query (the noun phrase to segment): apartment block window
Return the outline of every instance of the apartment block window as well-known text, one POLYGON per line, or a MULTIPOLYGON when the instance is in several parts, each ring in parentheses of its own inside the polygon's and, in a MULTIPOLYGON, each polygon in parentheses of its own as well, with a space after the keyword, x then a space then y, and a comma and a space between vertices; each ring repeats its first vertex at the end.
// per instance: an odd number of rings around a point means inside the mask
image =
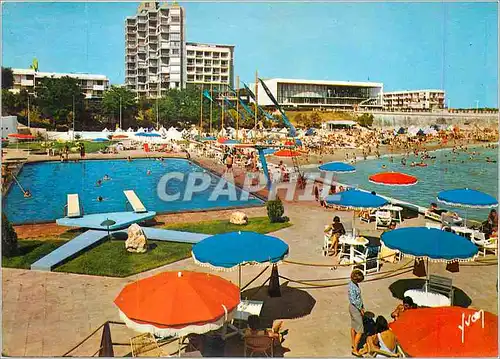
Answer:
POLYGON ((170 39, 173 40, 180 41, 180 34, 178 33, 173 33, 170 35, 170 39))
POLYGON ((180 17, 178 16, 172 16, 171 19, 172 22, 180 22, 180 17))
POLYGON ((179 49, 172 49, 171 54, 174 55, 179 55, 180 52, 179 49))

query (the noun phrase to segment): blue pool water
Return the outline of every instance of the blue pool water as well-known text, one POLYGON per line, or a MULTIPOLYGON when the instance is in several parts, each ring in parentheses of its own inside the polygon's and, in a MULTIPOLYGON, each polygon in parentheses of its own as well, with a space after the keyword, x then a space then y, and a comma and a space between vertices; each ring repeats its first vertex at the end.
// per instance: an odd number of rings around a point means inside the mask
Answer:
POLYGON ((336 174, 335 177, 338 182, 355 186, 424 207, 428 207, 431 202, 436 202, 441 208, 449 208, 472 219, 486 220, 489 210, 485 209, 467 209, 467 214, 463 209, 447 207, 437 202, 436 195, 442 190, 458 188, 469 188, 479 190, 489 194, 497 198, 498 188, 498 163, 486 163, 486 156, 498 161, 498 148, 488 149, 480 147, 470 149, 479 153, 470 158, 470 154, 460 153, 455 155, 449 150, 441 150, 428 153, 437 158, 433 160, 429 159, 424 161, 429 165, 425 167, 410 167, 411 161, 420 162, 413 154, 408 160, 406 167, 401 164, 401 157, 394 156, 394 162, 390 162, 390 158, 362 161, 356 164, 356 172, 349 174, 336 174), (386 171, 396 171, 406 173, 417 177, 419 181, 416 185, 408 187, 393 187, 374 184, 368 181, 368 177, 373 174, 386 171), (387 168, 382 168, 383 164, 387 168))
POLYGON ((27 200, 17 185, 13 183, 4 201, 4 209, 10 221, 16 224, 53 221, 62 216, 68 193, 78 193, 85 214, 125 211, 126 198, 122 191, 129 189, 134 190, 147 209, 161 213, 233 207, 240 207, 263 204, 261 200, 250 195, 248 200, 241 200, 243 194, 249 194, 223 180, 230 192, 236 194, 236 198, 232 198, 226 193, 213 200, 209 199, 221 178, 188 161, 180 159, 166 159, 162 161, 142 159, 129 162, 125 160, 100 160, 62 163, 58 162, 50 162, 26 164, 19 174, 18 179, 23 187, 30 190, 33 196, 27 200), (164 201, 157 195, 157 187, 161 177, 170 172, 178 172, 186 174, 192 172, 206 172, 210 177, 210 186, 204 191, 193 194, 191 200, 184 201, 183 196, 187 181, 186 177, 183 181, 173 179, 168 182, 165 189, 168 194, 182 193, 180 199, 173 201, 164 201), (101 186, 96 186, 96 182, 107 174, 112 179, 108 181, 103 181, 101 186), (97 200, 98 196, 104 197, 102 203, 97 200), (151 174, 147 175, 149 169, 151 174))

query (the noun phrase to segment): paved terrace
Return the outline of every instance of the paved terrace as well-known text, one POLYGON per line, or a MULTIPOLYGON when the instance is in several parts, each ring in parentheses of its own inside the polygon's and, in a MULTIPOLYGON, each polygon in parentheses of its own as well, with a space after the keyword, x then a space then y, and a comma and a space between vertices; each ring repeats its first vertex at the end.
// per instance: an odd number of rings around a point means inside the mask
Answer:
MULTIPOLYGON (((13 356, 60 356, 89 334, 106 320, 120 321, 114 299, 124 285, 132 281, 166 270, 185 270, 210 271, 206 268, 197 266, 191 258, 127 278, 108 278, 61 273, 6 269, 2 270, 3 298, 3 354, 13 356)), ((292 357, 303 356, 337 357, 350 356, 350 324, 347 293, 345 280, 330 282, 339 286, 327 288, 312 288, 281 280, 282 298, 267 298, 262 314, 264 320, 283 318, 289 333, 283 345, 289 350, 283 355, 292 357)), ((346 222, 351 220, 352 213, 327 211, 312 203, 304 204, 286 203, 286 212, 294 226, 273 233, 290 244, 290 260, 317 263, 329 264, 333 262, 332 258, 322 256, 320 250, 322 245, 324 225, 330 221, 333 215, 338 214, 346 222)), ((445 263, 431 264, 431 272, 453 278, 453 284, 471 298, 471 307, 498 313, 496 284, 498 267, 462 264, 459 273, 445 272, 445 263)), ((400 301, 394 297, 388 287, 396 281, 415 278, 410 272, 400 275, 362 283, 361 287, 366 310, 389 317, 391 312, 400 301)), ((317 267, 282 264, 279 268, 280 274, 291 279, 309 280, 331 278, 347 278, 350 272, 349 267, 339 267, 336 271, 326 267, 317 267)), ((199 215, 181 214, 160 216, 162 221, 193 220, 227 217, 227 213, 207 212, 199 215)), ((130 329, 112 327, 113 341, 127 343, 129 338, 137 334, 130 329)), ((100 339, 98 334, 91 343, 72 354, 87 357, 98 349, 100 339)), ((261 271, 261 267, 243 267, 243 283, 248 282, 261 271)), ((243 356, 242 344, 237 342, 227 346, 226 355, 243 356)), ((374 223, 358 225, 363 234, 374 234, 374 223)), ((237 284, 237 271, 218 273, 237 284)), ((404 226, 423 225, 424 219, 416 218, 404 222, 404 226)), ((250 288, 257 288, 267 279, 263 276, 252 284, 250 288)), ((388 271, 400 267, 401 263, 394 265, 384 265, 382 271, 388 271)), ((265 208, 252 208, 252 215, 265 214, 265 208)), ((118 347, 114 354, 127 354, 127 347, 118 347)), ((266 298, 265 291, 260 291, 257 298, 266 298)), ((251 295, 248 290, 243 296, 251 295)))

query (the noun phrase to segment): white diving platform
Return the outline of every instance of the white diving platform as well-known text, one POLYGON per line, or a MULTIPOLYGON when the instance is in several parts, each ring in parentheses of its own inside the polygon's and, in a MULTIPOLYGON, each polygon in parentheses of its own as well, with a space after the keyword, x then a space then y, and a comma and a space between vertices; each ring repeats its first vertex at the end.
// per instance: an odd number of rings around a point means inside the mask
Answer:
POLYGON ((70 218, 66 217, 55 220, 57 224, 62 226, 86 228, 100 230, 108 230, 108 227, 100 225, 105 221, 110 220, 117 222, 113 225, 109 226, 110 231, 121 229, 129 226, 134 223, 137 223, 154 218, 156 216, 156 212, 152 211, 138 213, 130 211, 131 212, 117 212, 105 213, 91 214, 76 218, 70 218))

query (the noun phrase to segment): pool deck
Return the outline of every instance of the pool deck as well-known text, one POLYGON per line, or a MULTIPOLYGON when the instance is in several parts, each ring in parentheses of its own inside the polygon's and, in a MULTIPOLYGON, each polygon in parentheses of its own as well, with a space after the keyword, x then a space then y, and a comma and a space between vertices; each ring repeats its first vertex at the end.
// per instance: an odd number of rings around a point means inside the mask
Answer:
MULTIPOLYGON (((3 354, 14 356, 60 356, 83 339, 106 320, 119 320, 119 314, 113 300, 126 283, 167 270, 193 270, 203 272, 211 272, 208 268, 197 266, 190 258, 126 278, 112 278, 53 272, 44 272, 3 268, 2 272, 3 296, 3 354)), ((321 255, 324 225, 331 222, 332 216, 339 215, 343 222, 351 222, 352 213, 321 209, 316 202, 304 203, 285 203, 285 214, 291 218, 293 226, 272 233, 288 243, 290 247, 289 260, 326 266, 306 266, 284 263, 279 266, 280 275, 295 280, 319 280, 316 284, 326 283, 333 286, 318 288, 281 280, 282 298, 270 298, 265 295, 265 291, 259 292, 258 297, 266 300, 261 318, 267 323, 273 319, 284 318, 284 325, 289 331, 283 346, 288 348, 287 357, 350 357, 349 315, 346 281, 351 267, 340 267, 336 270, 331 270, 334 259, 321 255)), ((498 314, 496 285, 498 266, 475 263, 461 264, 459 273, 446 272, 444 263, 431 263, 432 273, 452 278, 454 285, 465 299, 470 298, 470 306, 498 314)), ((361 283, 362 296, 367 310, 387 318, 400 301, 395 296, 405 289, 421 285, 420 281, 409 272, 390 275, 368 276, 372 280, 361 283)), ((113 341, 125 343, 137 333, 127 328, 116 328, 112 327, 113 341)), ((166 223, 198 221, 202 218, 186 214, 160 215, 166 223)), ((71 355, 80 356, 91 356, 98 348, 100 339, 98 334, 88 346, 84 346, 71 355)), ((247 283, 261 271, 261 267, 245 266, 242 272, 242 283, 247 283)), ((226 355, 243 356, 242 342, 235 340, 227 344, 226 355)), ((374 231, 374 223, 357 225, 363 235, 379 235, 381 231, 374 231)), ((403 221, 402 226, 424 225, 425 220, 420 216, 403 221)), ((215 273, 237 284, 238 271, 215 273)), ((222 213, 208 212, 202 214, 205 220, 227 216, 228 211, 222 213)), ((404 264, 386 264, 381 268, 384 273, 397 269, 404 264)), ((269 271, 249 287, 258 288, 268 276, 269 271)), ((251 215, 265 215, 265 208, 253 208, 251 215)), ((126 354, 127 347, 115 347, 117 355, 126 354)), ((250 292, 244 290, 244 295, 250 296, 250 292)))

